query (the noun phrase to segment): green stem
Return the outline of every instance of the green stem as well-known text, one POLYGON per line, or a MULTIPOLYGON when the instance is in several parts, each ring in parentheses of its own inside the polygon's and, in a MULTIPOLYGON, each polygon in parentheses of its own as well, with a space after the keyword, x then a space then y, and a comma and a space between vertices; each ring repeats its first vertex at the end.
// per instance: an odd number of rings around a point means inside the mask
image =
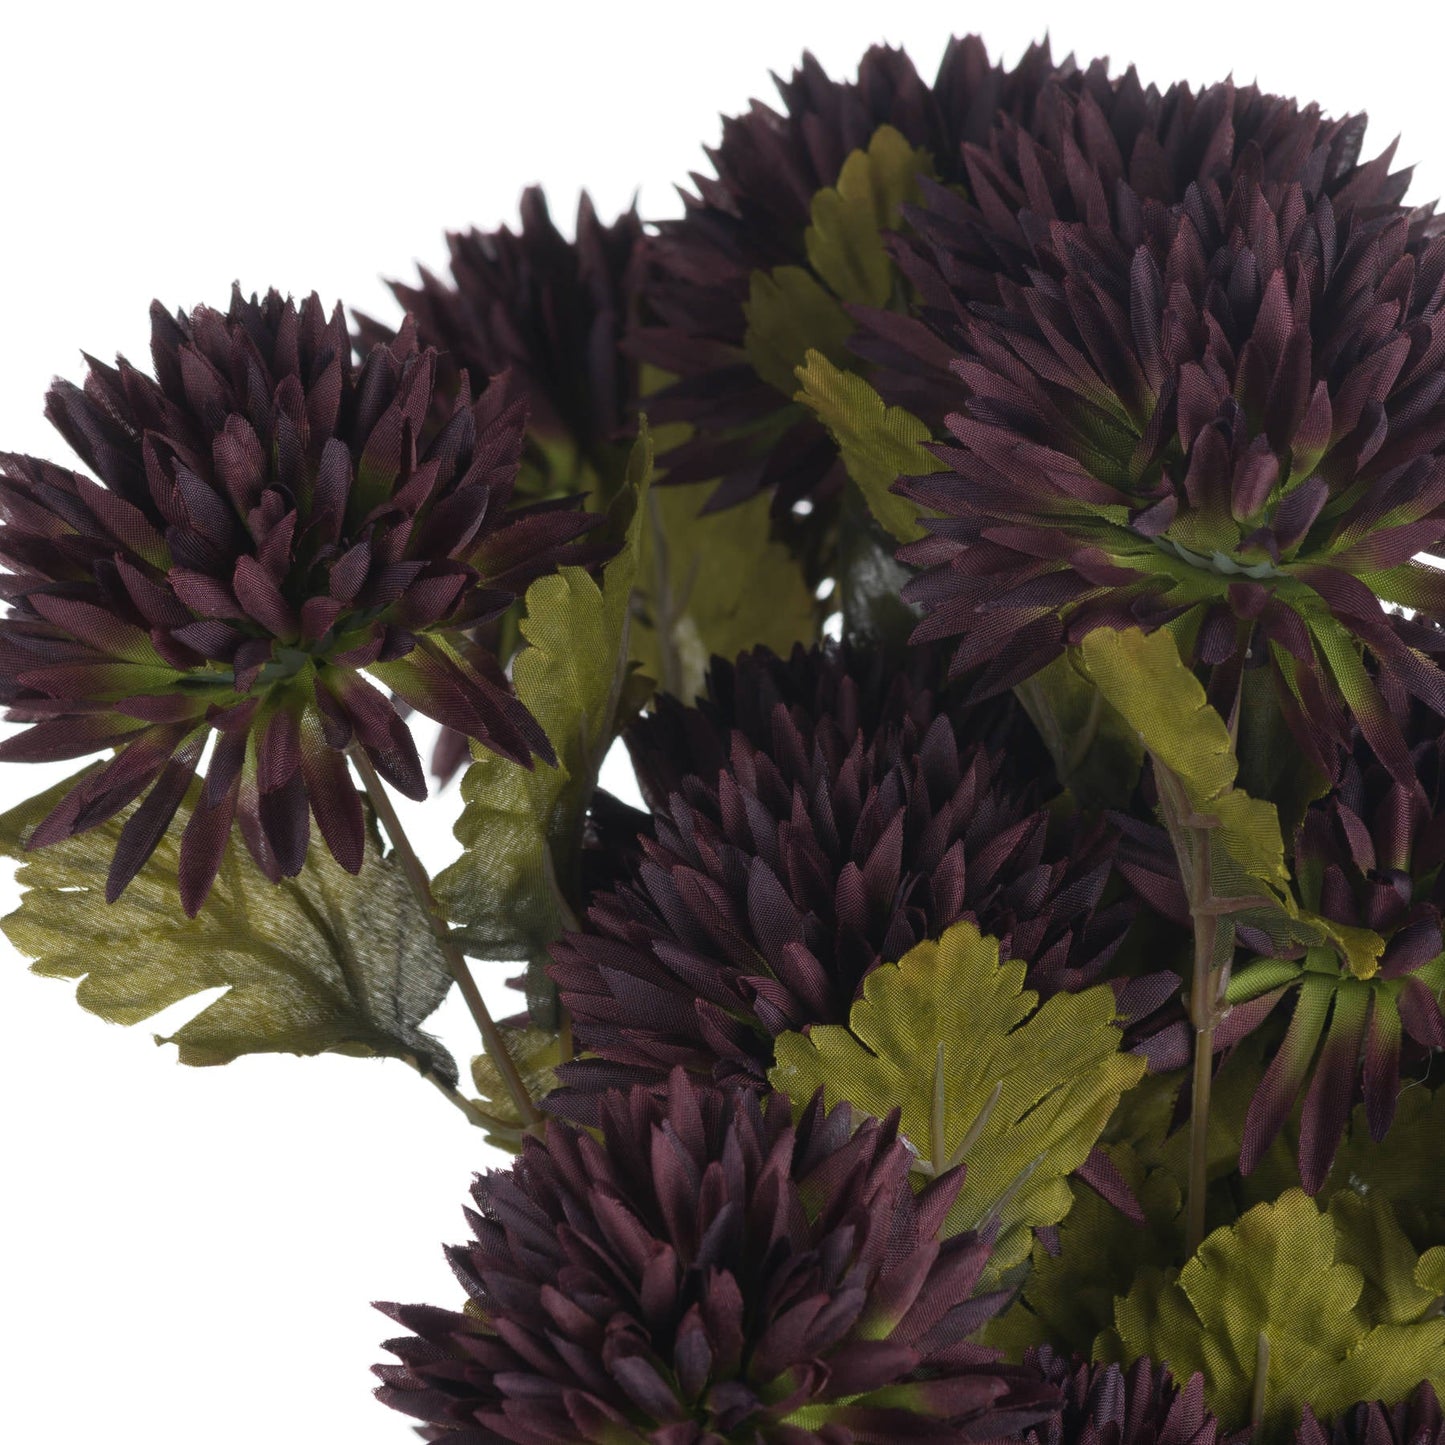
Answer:
POLYGON ((364 751, 354 745, 349 754, 376 812, 388 836, 405 875, 430 924, 442 954, 479 1029, 486 1052, 492 1058, 527 1130, 541 1136, 543 1121, 501 1033, 489 1011, 467 963, 435 901, 428 876, 403 827, 385 787, 364 751))
POLYGON ((1082 727, 1072 743, 1063 765, 1063 780, 1066 785, 1087 757, 1097 737, 1100 723, 1102 719, 1104 701, 1102 692, 1095 688, 1088 712, 1082 727))
POLYGON ((684 684, 683 671, 674 636, 676 603, 673 591, 669 548, 656 489, 649 488, 647 504, 654 573, 653 622, 656 635, 661 676, 658 680, 664 692, 688 702, 682 695, 684 684))
POLYGON ((1211 885, 1209 839, 1198 834, 1192 863, 1190 896, 1194 941, 1194 955, 1190 999, 1190 1016, 1195 1035, 1190 1122, 1187 1231, 1186 1240, 1189 1255, 1195 1253, 1205 1237, 1205 1215, 1208 1180, 1208 1131, 1212 1093, 1213 1043, 1217 995, 1213 966, 1218 934, 1218 915, 1198 905, 1209 897, 1211 885))
POLYGON ((434 1086, 443 1097, 461 1112, 474 1127, 486 1127, 487 1121, 482 1111, 472 1102, 446 1081, 418 1064, 417 1068, 422 1077, 434 1086))
POLYGON ((1263 1423, 1267 1400, 1268 1374, 1270 1359, 1270 1348, 1268 1339, 1263 1331, 1259 1331, 1257 1337, 1255 1371, 1251 1396, 1250 1420, 1253 1427, 1257 1430, 1263 1423))
POLYGON ((1208 1133, 1211 1104, 1213 1063, 1213 1035, 1229 970, 1215 968, 1221 912, 1214 899, 1209 831, 1194 814, 1187 795, 1175 775, 1156 760, 1155 777, 1162 811, 1181 866, 1193 927, 1193 960, 1188 1010, 1195 1037, 1192 1080, 1186 1214, 1186 1244, 1189 1255, 1196 1252, 1204 1238, 1208 1181, 1208 1133))

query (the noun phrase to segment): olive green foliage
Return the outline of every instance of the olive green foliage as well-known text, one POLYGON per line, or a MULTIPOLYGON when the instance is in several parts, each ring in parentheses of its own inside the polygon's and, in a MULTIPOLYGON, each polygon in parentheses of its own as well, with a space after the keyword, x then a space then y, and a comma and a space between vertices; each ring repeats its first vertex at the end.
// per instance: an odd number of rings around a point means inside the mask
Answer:
POLYGON ((805 247, 810 266, 841 302, 883 307, 894 299, 897 272, 884 246, 884 232, 899 227, 903 206, 919 199, 919 177, 933 175, 932 159, 925 150, 913 148, 896 128, 884 124, 875 131, 866 150, 854 150, 845 160, 835 186, 822 189, 812 198, 811 225, 805 235, 805 247))
POLYGON ((1445 1088, 1408 1087, 1402 1092, 1390 1131, 1382 1142, 1371 1138, 1363 1103, 1355 1111, 1346 1137, 1339 1150, 1325 1188, 1353 1187, 1368 1195, 1387 1198, 1410 1239, 1420 1250, 1445 1244, 1445 1088))
POLYGON ((1163 815, 1182 862, 1198 860, 1200 847, 1214 897, 1257 897, 1262 905, 1286 907, 1289 878, 1278 816, 1273 806, 1235 787, 1238 765, 1226 722, 1207 702, 1202 686, 1184 664, 1172 636, 1164 630, 1146 634, 1137 629, 1118 631, 1099 629, 1085 637, 1078 651, 1086 672, 1106 700, 1137 733, 1154 762, 1163 815))
MULTIPOLYGON (((472 1081, 478 1097, 471 1102, 474 1118, 483 1127, 488 1142, 511 1153, 519 1152, 527 1128, 492 1057, 484 1053, 474 1057, 471 1064, 472 1081)), ((532 1099, 540 1099, 557 1087, 556 1067, 566 1058, 564 1042, 556 1030, 539 1028, 529 1023, 515 1024, 506 1023, 499 1026, 508 1051, 532 1099)))
POLYGON ((1013 689, 1049 750, 1060 779, 1081 808, 1125 807, 1137 783, 1144 756, 1140 734, 1106 698, 1098 686, 1082 671, 1076 656, 1066 653, 1013 689))
POLYGON ((246 1054, 280 1052, 309 1055, 327 1052, 402 1058, 451 1085, 457 1081, 456 1065, 442 1045, 418 1026, 444 999, 452 980, 429 923, 399 866, 382 854, 377 828, 368 815, 364 861, 359 878, 347 873, 324 849, 312 848, 299 875, 272 885, 233 838, 209 900, 193 920, 181 915, 175 902, 179 842, 199 784, 140 873, 114 904, 106 903, 106 881, 111 855, 131 808, 104 825, 32 853, 24 850, 27 835, 71 784, 71 779, 0 817, 0 851, 20 860, 21 904, 2 922, 7 937, 44 977, 79 979, 77 1002, 108 1021, 132 1025, 202 991, 224 986, 227 991, 163 1041, 177 1044, 182 1064, 221 1065, 246 1054))
POLYGON ((897 964, 882 964, 868 978, 847 1026, 814 1026, 807 1034, 787 1033, 778 1038, 771 1081, 797 1101, 807 1101, 821 1085, 830 1104, 844 1099, 875 1117, 901 1109, 900 1130, 916 1153, 919 1173, 934 1175, 963 1162, 966 1179, 947 1221, 953 1233, 997 1223, 998 1235, 987 1277, 995 1280, 1028 1257, 1032 1228, 1061 1221, 1073 1201, 1067 1176, 1085 1162, 1123 1092, 1140 1080, 1144 1061, 1120 1051, 1113 993, 1105 986, 1053 997, 1040 1006, 1036 994, 1024 988, 1025 965, 1000 959, 998 944, 966 920, 909 951, 897 964))
POLYGON ((712 656, 730 657, 761 644, 785 656, 796 642, 812 643, 818 635, 819 607, 798 563, 785 546, 770 537, 769 499, 765 494, 718 512, 701 511, 711 484, 652 488, 647 497, 648 523, 643 531, 631 630, 631 656, 663 689, 689 702, 699 695, 712 656))
POLYGON ((1142 1228, 1082 1182, 1072 1183, 1073 1205, 1060 1225, 1054 1250, 1035 1240, 1020 1295, 1008 1311, 990 1323, 983 1338, 1018 1361, 1029 1346, 1047 1345, 1061 1352, 1089 1353, 1097 1336, 1113 1323, 1116 1296, 1126 1292, 1140 1268, 1166 1268, 1181 1255, 1184 1241, 1181 1183, 1167 1167, 1148 1167, 1138 1153, 1125 1143, 1102 1146, 1145 1215, 1142 1228))
POLYGON ((551 740, 559 762, 527 769, 480 748, 462 781, 463 810, 454 828, 464 854, 435 878, 435 894, 469 950, 483 958, 528 962, 528 1003, 538 1024, 554 1024, 555 1000, 545 973, 546 946, 570 922, 577 907, 577 876, 583 821, 604 757, 624 722, 650 697, 651 685, 629 663, 629 634, 652 461, 652 444, 644 427, 630 461, 626 486, 609 511, 608 526, 621 548, 596 580, 582 567, 564 567, 530 585, 521 630, 526 644, 512 665, 515 691, 551 740))
POLYGON ((1246 1425, 1262 1388, 1262 1439, 1286 1439, 1307 1404, 1323 1419, 1365 1398, 1399 1402, 1424 1379, 1445 1390, 1445 1319, 1438 1310, 1445 1250, 1416 1255, 1383 1199, 1342 1194, 1324 1212, 1300 1190, 1290 1190, 1276 1201, 1251 1208, 1233 1226, 1214 1231, 1181 1270, 1141 1269, 1129 1293, 1117 1302, 1114 1326, 1096 1344, 1097 1357, 1127 1362, 1145 1355, 1168 1365, 1178 1379, 1202 1372, 1206 1399, 1228 1428, 1246 1425))
POLYGON ((898 226, 903 205, 917 198, 919 177, 932 172, 927 152, 913 149, 895 128, 883 125, 874 134, 866 151, 856 150, 845 161, 836 186, 819 191, 811 203, 811 221, 804 238, 809 267, 785 266, 752 274, 744 351, 760 377, 791 398, 798 387, 794 375, 812 349, 839 365, 849 365, 846 343, 855 327, 843 303, 883 306, 891 302, 900 283, 883 243, 883 232, 898 226))
POLYGON ((838 445, 846 470, 861 492, 874 519, 900 543, 924 536, 920 506, 890 490, 899 475, 924 475, 938 470, 941 465, 924 447, 930 436, 925 424, 901 407, 887 405, 865 378, 839 367, 820 349, 810 348, 796 371, 798 401, 818 417, 838 445))

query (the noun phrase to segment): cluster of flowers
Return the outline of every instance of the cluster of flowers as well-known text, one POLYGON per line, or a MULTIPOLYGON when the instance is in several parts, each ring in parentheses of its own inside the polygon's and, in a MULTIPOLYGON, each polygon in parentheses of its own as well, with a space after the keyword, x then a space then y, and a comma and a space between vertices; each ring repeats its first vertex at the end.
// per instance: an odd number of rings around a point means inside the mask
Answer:
MULTIPOLYGON (((1212 1047, 1258 1068, 1225 1182, 1238 1206, 1287 1138, 1306 1193, 1327 1189, 1358 1103, 1371 1138, 1387 1138, 1406 1079, 1438 1084, 1444 1047, 1445 576, 1415 558, 1445 547, 1445 225, 1404 203, 1409 174, 1362 155, 1364 123, 1232 84, 1164 90, 1035 50, 1006 70, 973 38, 951 43, 931 85, 898 50, 871 50, 848 83, 806 61, 768 105, 728 120, 680 220, 601 224, 585 197, 569 242, 529 192, 520 231, 453 236, 451 276, 394 288, 410 315, 399 330, 271 296, 154 318, 152 379, 122 360, 51 391, 47 413, 95 477, 26 456, 0 455, 0 549, 9 614, 0 625, 0 695, 20 722, 0 758, 47 761, 115 750, 65 791, 27 840, 41 848, 123 816, 106 895, 120 897, 191 797, 178 855, 185 911, 203 908, 233 829, 269 879, 296 876, 316 831, 343 868, 361 870, 366 832, 353 759, 414 798, 427 793, 405 706, 445 725, 437 772, 458 768, 468 741, 527 768, 556 758, 508 679, 508 615, 535 578, 610 557, 602 511, 640 410, 674 432, 661 484, 710 483, 707 515, 769 497, 773 529, 818 585, 839 576, 859 468, 812 401, 818 375, 933 442, 886 479, 917 525, 895 555, 910 635, 846 626, 843 640, 714 660, 701 698, 660 697, 625 732, 648 812, 594 808, 588 842, 611 861, 577 925, 552 943, 550 969, 575 1047, 513 1167, 477 1179, 472 1242, 449 1256, 471 1300, 464 1313, 403 1306, 381 1397, 454 1445, 715 1445, 1014 1440, 1212 1445, 1245 1422, 1215 1416, 1210 1371, 1180 1381, 1147 1356, 1126 1367, 1037 1346, 1009 1357, 982 1338, 1017 1296, 1021 1274, 990 1269, 998 1218, 949 1225, 968 1165, 921 1155, 900 1124, 818 1094, 791 1100, 771 1083, 779 1037, 844 1026, 879 970, 963 922, 996 939, 1038 1001, 1109 987, 1121 1046, 1163 1081, 1189 1065, 1197 1033, 1180 999, 1198 906, 1155 819, 1149 771, 1106 808, 1089 806, 1015 692, 1099 629, 1167 630, 1237 747, 1244 784, 1279 809, 1296 899, 1322 939, 1379 940, 1367 969, 1330 947, 1239 923, 1252 965, 1236 974, 1212 1047)), ((1429 1378, 1410 1395, 1292 1421, 1301 1443, 1445 1445, 1429 1378)), ((1113 1153, 1097 1147, 1070 1173, 1124 1218, 1155 1225, 1113 1153)))

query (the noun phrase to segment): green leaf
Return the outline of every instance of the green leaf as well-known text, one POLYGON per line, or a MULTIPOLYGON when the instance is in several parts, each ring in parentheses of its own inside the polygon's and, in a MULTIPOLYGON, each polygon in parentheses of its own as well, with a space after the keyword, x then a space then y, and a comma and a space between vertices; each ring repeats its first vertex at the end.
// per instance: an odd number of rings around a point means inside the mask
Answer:
POLYGON ((643 531, 631 637, 632 658, 667 691, 689 702, 701 693, 704 674, 714 654, 730 659, 745 650, 762 644, 785 656, 796 641, 811 644, 818 636, 818 606, 800 565, 786 547, 770 538, 770 498, 763 494, 743 504, 708 514, 701 510, 712 484, 654 488, 648 495, 648 524, 643 531))
POLYGON ((1138 731, 1129 725, 1080 668, 1074 656, 1065 653, 1014 690, 1052 755, 1059 778, 1083 809, 1126 807, 1137 783, 1144 751, 1138 731))
POLYGON ((927 475, 944 467, 924 446, 931 438, 927 425, 902 408, 887 406, 874 388, 859 375, 840 369, 821 348, 808 349, 802 365, 796 368, 798 402, 816 414, 839 447, 847 472, 860 489, 875 520, 900 543, 915 540, 925 534, 919 519, 924 514, 917 504, 889 490, 897 478, 904 475, 927 475))
POLYGON ((1182 1194, 1178 1181, 1166 1168, 1149 1168, 1126 1143, 1102 1146, 1142 1208, 1147 1222, 1142 1229, 1083 1183, 1073 1183, 1074 1204, 1058 1228, 1057 1250, 1052 1251, 1035 1239, 1031 1261, 1019 1300, 986 1328, 982 1340, 1018 1361, 1029 1346, 1047 1345, 1061 1352, 1088 1353, 1099 1334, 1113 1323, 1115 1297, 1125 1293, 1141 1268, 1165 1269, 1183 1250, 1182 1194))
MULTIPOLYGON (((519 1153, 528 1127, 517 1110, 508 1088, 491 1056, 484 1053, 473 1058, 471 1066, 472 1080, 480 1099, 473 1111, 483 1126, 488 1142, 511 1153, 519 1153)), ((499 1028, 531 1098, 540 1100, 559 1086, 555 1069, 567 1058, 563 1043, 556 1030, 502 1023, 499 1028)))
MULTIPOLYGON (((1303 1191, 1291 1190, 1275 1201, 1250 1209, 1233 1227, 1215 1230, 1181 1271, 1142 1270, 1129 1294, 1117 1302, 1114 1327, 1096 1342, 1096 1357, 1130 1362, 1145 1354, 1168 1365, 1178 1379, 1202 1371, 1207 1402, 1229 1429, 1248 1423, 1262 1337, 1268 1350, 1260 1441, 1282 1440, 1297 1426, 1305 1403, 1323 1419, 1362 1399, 1403 1400, 1424 1378, 1445 1389, 1445 1317, 1400 1323, 1372 1306, 1361 1270, 1350 1260, 1371 1247, 1359 1237, 1345 1237, 1361 1224, 1353 1209, 1341 1215, 1322 1213, 1303 1191)), ((1434 1280, 1434 1260, 1416 1261, 1420 1281, 1434 1280)), ((1389 1209, 1383 1200, 1363 1203, 1369 1211, 1389 1209)), ((1371 1223, 1376 1239, 1389 1230, 1375 1221, 1371 1223)))
POLYGON ((621 725, 642 699, 629 660, 629 634, 652 461, 652 447, 645 423, 629 464, 627 483, 608 514, 620 550, 602 570, 600 585, 583 567, 566 567, 530 585, 521 630, 527 644, 513 661, 514 690, 551 739, 559 762, 553 767, 539 763, 530 770, 479 748, 461 784, 464 806, 455 828, 464 854, 434 879, 434 891, 468 951, 485 958, 528 960, 528 1002, 536 1023, 555 1026, 555 996, 545 974, 546 946, 567 926, 580 906, 578 877, 584 820, 603 760, 621 725))
MULTIPOLYGON (((1175 1127, 1179 1090, 1188 1078, 1188 1069, 1146 1076, 1123 1096, 1104 1133, 1102 1146, 1142 1207, 1147 1221, 1141 1229, 1084 1185, 1074 1183, 1076 1203, 1059 1228, 1056 1255, 1037 1243, 1019 1302, 992 1326, 987 1338, 1019 1359, 1025 1346, 1045 1343, 1087 1353, 1100 1332, 1113 1323, 1115 1296, 1126 1294, 1140 1268, 1162 1269, 1179 1261, 1185 1254, 1185 1220, 1182 1211, 1189 1173, 1189 1128, 1175 1127)), ((1206 1140, 1209 1225, 1233 1223, 1239 1216, 1237 1169, 1248 1107, 1263 1073, 1267 1047, 1264 1029, 1249 1035, 1226 1055, 1215 1074, 1206 1140)), ((1292 1149, 1277 1140, 1249 1183, 1275 1172, 1284 1182, 1267 1197, 1299 1183, 1292 1149)))
POLYGON ((1389 1201, 1405 1231, 1417 1248, 1445 1245, 1445 1147, 1445 1088, 1430 1090, 1416 1086, 1402 1090, 1391 1127, 1383 1142, 1372 1139, 1364 1104, 1357 1106, 1326 1185, 1327 1191, 1348 1186, 1389 1201))
POLYGON ((871 972, 847 1026, 815 1026, 806 1035, 789 1032, 778 1038, 771 1082, 801 1106, 822 1086, 830 1105, 844 1099, 878 1118, 901 1108, 901 1131, 916 1153, 919 1172, 934 1175, 962 1160, 967 1166, 965 1182, 947 1221, 952 1232, 973 1229, 996 1217, 999 1231, 988 1277, 993 1280, 1028 1256, 1033 1227, 1059 1223, 1073 1203, 1067 1176, 1085 1161, 1119 1099, 1143 1075, 1143 1059, 1120 1052, 1113 993, 1107 986, 1052 997, 1039 1008, 1037 994, 1024 989, 1025 965, 1000 961, 997 940, 983 937, 971 922, 960 922, 938 939, 917 945, 896 964, 885 963, 871 972))
POLYGON ((1386 1201, 1345 1189, 1329 1197, 1328 1208, 1339 1234, 1337 1258, 1358 1268, 1364 1281, 1361 1302, 1373 1319, 1394 1324, 1409 1324, 1425 1319, 1444 1290, 1427 1286, 1433 1271, 1433 1260, 1419 1256, 1386 1201))
POLYGON ((69 780, 0 817, 0 851, 21 861, 16 878, 24 891, 19 907, 2 921, 6 935, 43 976, 80 980, 77 1002, 109 1021, 131 1025, 203 990, 224 986, 229 990, 164 1041, 178 1044, 180 1061, 192 1065, 222 1064, 251 1053, 341 1054, 400 1057, 454 1085, 457 1067, 443 1046, 418 1026, 442 1001, 452 981, 427 919, 399 867, 381 853, 378 832, 369 816, 361 875, 347 874, 324 848, 312 847, 300 875, 273 885, 257 870, 245 849, 229 845, 213 892, 195 920, 182 915, 177 894, 178 843, 193 803, 195 789, 146 865, 114 905, 105 902, 105 883, 112 853, 130 809, 102 826, 32 853, 23 840, 74 780, 69 780))
POLYGON ((1212 998, 1223 985, 1233 957, 1238 929, 1244 925, 1272 937, 1284 937, 1296 913, 1277 809, 1236 787, 1237 760, 1229 728, 1207 701, 1202 686, 1182 661, 1176 641, 1166 629, 1147 634, 1137 629, 1100 629, 1088 634, 1077 649, 1078 658, 1104 698, 1138 736, 1153 765, 1159 813, 1169 835, 1194 924, 1196 982, 1212 998))
POLYGON ((1165 630, 1154 631, 1097 629, 1084 638, 1078 650, 1088 675, 1129 726, 1135 729, 1148 753, 1179 782, 1192 810, 1226 855, 1248 878, 1282 895, 1290 884, 1278 814, 1271 804, 1251 797, 1234 786, 1238 768, 1233 745, 1223 719, 1207 702, 1203 688, 1182 661, 1172 636, 1165 630))
POLYGON ((1278 806, 1283 836, 1292 839, 1303 819, 1307 806, 1329 791, 1329 780, 1312 765, 1306 752, 1297 745, 1280 706, 1271 667, 1247 668, 1244 674, 1236 752, 1241 765, 1237 781, 1251 796, 1268 799, 1278 806))
POLYGON ((841 301, 882 308, 893 298, 896 270, 884 244, 883 233, 900 225, 902 206, 920 199, 919 178, 933 175, 933 162, 927 149, 914 149, 896 128, 885 125, 875 131, 866 150, 854 150, 843 163, 836 186, 816 192, 811 205, 812 222, 804 237, 809 264, 841 301))
POLYGON ((803 238, 810 268, 787 266, 753 273, 745 313, 748 322, 743 349, 760 378, 791 398, 796 390, 794 375, 811 349, 840 364, 847 364, 846 342, 855 329, 843 303, 883 306, 895 297, 897 271, 884 246, 882 231, 898 226, 902 205, 919 197, 919 178, 932 172, 932 163, 927 151, 913 149, 897 129, 885 125, 875 132, 866 151, 857 149, 846 158, 836 186, 818 191, 811 204, 811 223, 803 238))
POLYGON ((808 270, 797 266, 782 266, 770 272, 755 271, 750 278, 750 296, 744 307, 747 324, 743 350, 760 378, 791 399, 797 389, 795 374, 811 349, 841 363, 847 359, 846 343, 856 327, 841 305, 808 270))

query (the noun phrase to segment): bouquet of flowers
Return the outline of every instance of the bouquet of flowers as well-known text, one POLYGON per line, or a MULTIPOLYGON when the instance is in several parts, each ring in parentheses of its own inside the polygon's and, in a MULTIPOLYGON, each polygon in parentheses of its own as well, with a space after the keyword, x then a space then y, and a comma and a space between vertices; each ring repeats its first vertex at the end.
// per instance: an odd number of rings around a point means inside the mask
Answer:
POLYGON ((530 190, 517 228, 452 235, 450 273, 395 283, 401 325, 272 293, 184 311, 153 305, 150 365, 90 360, 84 382, 56 381, 46 413, 84 467, 0 453, 0 693, 14 722, 3 760, 100 759, 0 818, 24 896, 3 927, 40 974, 78 980, 81 1006, 127 1024, 207 988, 227 990, 172 1036, 186 1065, 272 1051, 393 1057, 413 1068, 513 1163, 477 1176, 448 1306, 397 1304, 378 1396, 448 1445, 948 1445, 1005 1438, 1035 1445, 1445 1445, 1445 575, 1429 558, 1445 549, 1445 222, 1405 201, 1409 174, 1365 146, 1365 122, 1232 83, 1161 88, 1035 47, 1006 69, 972 36, 951 42, 931 82, 898 49, 873 48, 845 82, 806 57, 770 104, 729 119, 676 220, 601 219, 584 196, 570 241, 530 190), (463 768, 455 862, 429 877, 391 799, 423 799, 463 768), (479 1032, 466 1070, 422 1025, 455 986, 479 1032), (620 738, 636 770, 643 810, 599 788, 601 762, 620 738), (504 968, 518 991, 511 1017, 490 1012, 477 976, 504 968), (413 710, 443 725, 428 763, 406 721, 413 710))

